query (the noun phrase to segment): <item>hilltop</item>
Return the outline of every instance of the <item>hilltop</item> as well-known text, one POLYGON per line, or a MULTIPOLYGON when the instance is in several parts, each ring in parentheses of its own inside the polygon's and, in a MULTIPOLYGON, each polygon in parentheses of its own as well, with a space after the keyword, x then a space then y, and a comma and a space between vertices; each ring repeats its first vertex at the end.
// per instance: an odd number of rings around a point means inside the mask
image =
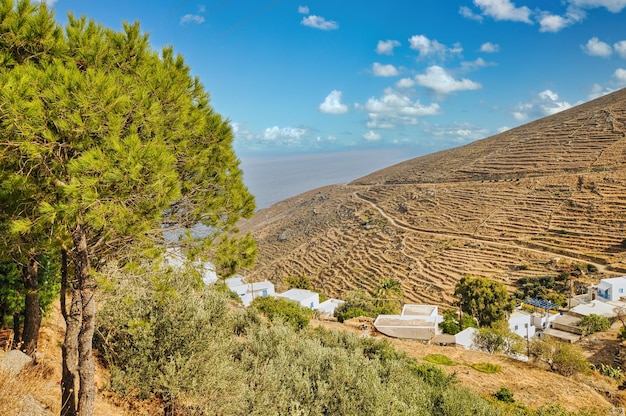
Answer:
POLYGON ((249 279, 270 279, 280 286, 289 275, 306 275, 323 294, 340 297, 349 290, 359 288, 372 290, 382 278, 393 277, 401 282, 406 302, 423 302, 446 305, 451 303, 454 284, 465 274, 479 275, 503 281, 512 291, 517 280, 526 276, 556 275, 564 270, 594 272, 590 274, 575 273, 582 285, 626 272, 626 93, 623 89, 565 111, 464 146, 416 158, 370 174, 345 185, 328 186, 307 192, 257 212, 252 219, 240 224, 243 232, 251 231, 258 242, 260 252, 256 267, 246 272, 249 279))

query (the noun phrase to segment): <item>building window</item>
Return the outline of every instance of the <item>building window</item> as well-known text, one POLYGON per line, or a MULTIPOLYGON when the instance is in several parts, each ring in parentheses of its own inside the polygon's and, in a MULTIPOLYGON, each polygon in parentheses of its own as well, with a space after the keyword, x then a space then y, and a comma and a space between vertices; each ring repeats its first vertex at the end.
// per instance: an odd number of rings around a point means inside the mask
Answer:
POLYGON ((518 329, 518 325, 515 325, 515 331, 519 330, 518 329))
POLYGON ((267 290, 263 290, 262 292, 262 296, 267 296, 268 294, 267 290))
POLYGON ((620 293, 624 293, 624 288, 619 288, 618 292, 620 293))

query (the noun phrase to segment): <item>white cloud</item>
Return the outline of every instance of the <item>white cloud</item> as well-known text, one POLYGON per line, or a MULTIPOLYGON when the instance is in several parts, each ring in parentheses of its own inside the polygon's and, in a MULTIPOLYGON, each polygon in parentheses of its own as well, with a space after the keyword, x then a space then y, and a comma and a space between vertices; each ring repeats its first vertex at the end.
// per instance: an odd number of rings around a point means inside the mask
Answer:
POLYGON ((301 128, 285 127, 281 128, 277 126, 275 126, 266 129, 262 138, 266 141, 275 142, 279 141, 283 142, 292 143, 297 142, 306 132, 306 130, 301 128))
POLYGON ((416 84, 414 80, 410 78, 402 78, 396 83, 396 87, 401 88, 412 88, 416 84))
POLYGON ((622 59, 626 59, 626 40, 623 40, 618 42, 614 43, 613 47, 615 51, 622 59))
POLYGON ((393 55, 393 49, 401 45, 399 41, 395 40, 387 40, 385 41, 379 40, 376 48, 376 52, 379 54, 386 55, 393 55))
POLYGON ((477 69, 489 66, 493 66, 496 64, 488 62, 487 62, 482 58, 477 58, 476 60, 472 61, 465 61, 461 63, 461 69, 465 72, 477 70, 477 69))
POLYGON ((495 53, 499 51, 499 46, 498 44, 494 44, 490 42, 486 42, 482 44, 480 48, 480 52, 489 53, 495 53))
POLYGON ((540 25, 539 32, 550 32, 554 33, 558 32, 564 28, 579 22, 585 19, 586 13, 582 10, 578 8, 569 6, 565 15, 566 16, 555 15, 548 12, 539 12, 537 18, 540 25))
POLYGON ((530 118, 535 119, 554 114, 572 107, 572 105, 566 101, 560 100, 557 93, 549 89, 541 92, 529 102, 525 103, 519 103, 512 113, 514 118, 520 121, 524 121, 530 118))
POLYGON ((401 94, 391 89, 387 89, 381 98, 370 97, 364 105, 357 105, 357 108, 364 110, 368 113, 369 119, 366 126, 371 129, 376 128, 393 128, 400 124, 417 124, 417 120, 421 117, 435 115, 440 113, 440 108, 437 103, 433 103, 427 106, 421 104, 419 100, 412 101, 407 95, 401 94))
POLYGON ((459 14, 464 17, 468 19, 477 21, 482 22, 484 18, 480 15, 475 13, 469 8, 465 6, 461 6, 459 10, 459 14))
POLYGON ((568 25, 566 19, 563 17, 558 15, 554 15, 547 12, 540 14, 539 20, 540 28, 540 32, 557 32, 559 31, 568 25))
POLYGON ((311 16, 304 17, 301 22, 302 25, 322 30, 335 30, 339 28, 338 22, 333 21, 329 21, 322 17, 314 15, 309 15, 311 16))
POLYGON ((587 54, 591 56, 608 57, 612 54, 612 47, 608 44, 599 40, 597 37, 593 37, 585 45, 581 45, 582 50, 587 54))
POLYGON ((376 141, 380 140, 381 136, 381 135, 371 130, 366 133, 362 136, 368 141, 376 141))
POLYGON ((625 84, 626 84, 626 69, 620 68, 619 68, 614 72, 613 77, 617 79, 620 83, 625 84))
POLYGON ((433 56, 441 58, 444 58, 448 55, 457 55, 462 53, 463 49, 459 43, 454 44, 453 47, 449 48, 445 45, 440 43, 436 40, 432 40, 423 35, 415 35, 409 38, 410 48, 419 51, 420 58, 423 58, 433 56))
POLYGON ((204 22, 205 18, 202 16, 195 14, 187 14, 183 16, 182 16, 180 20, 180 24, 187 24, 191 23, 200 24, 204 22))
POLYGON ((331 114, 345 114, 348 110, 348 106, 341 103, 342 91, 334 90, 325 98, 324 102, 319 105, 319 109, 322 113, 331 114))
POLYGON ((483 14, 492 18, 497 21, 517 21, 531 24, 533 22, 530 20, 531 10, 525 6, 517 7, 509 0, 474 0, 475 5, 480 8, 483 14))
POLYGON ((608 10, 613 13, 618 13, 622 11, 626 5, 626 0, 568 0, 570 4, 580 7, 585 8, 589 8, 604 7, 608 10))
POLYGON ((298 6, 298 13, 303 14, 309 14, 309 8, 308 6, 304 6, 300 5, 302 6, 298 6))
POLYGON ((375 76, 382 77, 389 77, 396 76, 398 75, 398 71, 394 66, 390 64, 384 65, 377 62, 376 62, 372 65, 372 69, 375 76))
POLYGON ((415 77, 418 84, 431 89, 436 92, 442 94, 448 94, 457 91, 470 90, 474 90, 482 88, 482 84, 466 79, 456 80, 443 68, 437 65, 428 67, 425 74, 420 74, 415 77))
POLYGON ((42 0, 41 2, 46 4, 49 7, 53 7, 56 2, 58 1, 56 0, 42 0))

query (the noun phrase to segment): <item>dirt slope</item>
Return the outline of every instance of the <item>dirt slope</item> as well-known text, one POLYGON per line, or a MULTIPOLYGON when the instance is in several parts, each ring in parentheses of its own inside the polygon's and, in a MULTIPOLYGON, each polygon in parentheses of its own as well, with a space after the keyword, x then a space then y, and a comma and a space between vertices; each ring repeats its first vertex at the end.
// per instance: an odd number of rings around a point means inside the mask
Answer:
POLYGON ((445 305, 451 303, 454 284, 465 274, 479 275, 501 280, 513 290, 515 281, 524 276, 557 275, 562 269, 593 264, 598 273, 581 277, 587 283, 626 273, 626 131, 626 90, 621 90, 596 100, 495 136, 461 147, 410 160, 371 174, 346 185, 329 186, 308 192, 260 211, 250 220, 240 224, 243 232, 251 231, 259 243, 260 254, 256 267, 246 272, 249 279, 271 279, 281 290, 285 278, 291 275, 308 276, 320 291, 330 296, 342 297, 349 290, 359 288, 373 290, 382 278, 393 277, 401 282, 406 302, 423 302, 445 305))

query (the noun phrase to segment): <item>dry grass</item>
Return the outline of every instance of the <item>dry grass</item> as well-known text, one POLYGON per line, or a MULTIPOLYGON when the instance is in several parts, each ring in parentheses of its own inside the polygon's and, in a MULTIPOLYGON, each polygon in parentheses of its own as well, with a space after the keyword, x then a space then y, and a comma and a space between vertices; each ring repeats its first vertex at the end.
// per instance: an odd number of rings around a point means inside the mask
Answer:
POLYGON ((30 367, 15 376, 6 372, 0 371, 0 414, 8 416, 49 414, 47 413, 36 413, 36 409, 44 409, 51 414, 59 414, 60 410, 59 387, 56 382, 52 377, 53 372, 44 364, 30 367))

